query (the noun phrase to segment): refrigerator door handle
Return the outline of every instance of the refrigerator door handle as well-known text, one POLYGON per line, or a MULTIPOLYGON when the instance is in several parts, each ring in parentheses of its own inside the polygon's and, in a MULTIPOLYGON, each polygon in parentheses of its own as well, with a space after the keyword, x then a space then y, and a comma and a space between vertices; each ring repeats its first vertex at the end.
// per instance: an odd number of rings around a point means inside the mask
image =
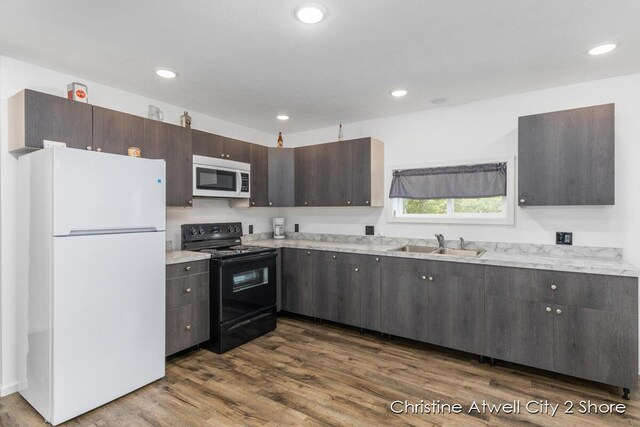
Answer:
POLYGON ((132 233, 154 232, 158 231, 156 227, 111 227, 107 228, 83 229, 71 229, 68 235, 72 236, 76 235, 90 235, 109 234, 132 233))

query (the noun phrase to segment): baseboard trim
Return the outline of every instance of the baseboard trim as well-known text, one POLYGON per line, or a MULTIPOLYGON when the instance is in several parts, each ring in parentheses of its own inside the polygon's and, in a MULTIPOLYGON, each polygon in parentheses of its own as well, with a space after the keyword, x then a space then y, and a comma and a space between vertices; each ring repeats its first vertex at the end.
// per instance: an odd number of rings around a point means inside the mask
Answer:
POLYGON ((0 397, 3 397, 14 393, 18 391, 18 384, 16 381, 16 383, 5 385, 0 385, 0 397))

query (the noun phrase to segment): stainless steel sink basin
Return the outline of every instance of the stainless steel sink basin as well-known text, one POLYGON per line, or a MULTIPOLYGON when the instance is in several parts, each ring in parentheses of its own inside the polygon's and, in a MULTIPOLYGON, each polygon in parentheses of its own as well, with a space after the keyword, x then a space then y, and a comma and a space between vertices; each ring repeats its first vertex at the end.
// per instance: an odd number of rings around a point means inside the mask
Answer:
POLYGON ((390 249, 387 251, 394 251, 412 253, 422 253, 435 255, 459 257, 478 257, 484 254, 485 250, 465 249, 441 248, 426 246, 407 245, 397 248, 390 249))
POLYGON ((438 250, 438 248, 437 247, 425 246, 421 246, 408 245, 397 248, 387 250, 390 251, 396 251, 414 253, 433 253, 433 252, 438 250))
POLYGON ((432 254, 439 255, 447 256, 470 257, 477 257, 481 255, 486 251, 482 250, 460 249, 444 248, 440 248, 435 250, 432 254))

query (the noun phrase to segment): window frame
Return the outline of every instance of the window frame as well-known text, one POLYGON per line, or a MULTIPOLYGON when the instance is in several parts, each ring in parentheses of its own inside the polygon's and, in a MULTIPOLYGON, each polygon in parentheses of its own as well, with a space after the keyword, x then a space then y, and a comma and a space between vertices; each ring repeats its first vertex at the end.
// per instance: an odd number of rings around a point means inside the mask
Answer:
MULTIPOLYGON (((388 182, 386 183, 387 197, 389 201, 387 205, 387 221, 391 223, 434 223, 500 225, 514 225, 515 189, 515 156, 514 156, 464 160, 458 160, 435 163, 391 166, 388 171, 388 182), (394 170, 401 169, 421 168, 464 165, 487 163, 496 163, 499 162, 507 162, 507 194, 503 201, 503 213, 497 214, 463 213, 431 214, 397 214, 402 207, 403 199, 397 198, 392 199, 388 197, 394 170)), ((449 198, 447 204, 452 203, 449 198)))

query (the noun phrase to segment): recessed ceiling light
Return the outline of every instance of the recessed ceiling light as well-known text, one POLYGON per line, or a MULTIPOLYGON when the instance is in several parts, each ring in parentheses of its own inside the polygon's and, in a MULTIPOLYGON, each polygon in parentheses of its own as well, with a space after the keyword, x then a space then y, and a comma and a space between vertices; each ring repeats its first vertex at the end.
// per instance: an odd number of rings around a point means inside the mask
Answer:
POLYGON ((617 46, 617 44, 613 43, 605 43, 594 47, 588 51, 589 55, 600 55, 608 53, 614 50, 617 46))
POLYGON ((159 76, 168 79, 172 79, 177 77, 177 73, 171 70, 164 68, 157 68, 154 72, 159 76))
POLYGON ((290 117, 287 115, 278 115, 276 118, 279 120, 284 121, 289 120, 290 117))
POLYGON ((401 97, 406 96, 408 92, 406 90, 402 89, 398 89, 393 91, 392 90, 391 95, 394 97, 401 97))
POLYGON ((314 24, 318 23, 323 20, 326 14, 326 10, 322 6, 315 4, 305 4, 295 10, 295 15, 297 19, 304 23, 309 24, 314 24))

